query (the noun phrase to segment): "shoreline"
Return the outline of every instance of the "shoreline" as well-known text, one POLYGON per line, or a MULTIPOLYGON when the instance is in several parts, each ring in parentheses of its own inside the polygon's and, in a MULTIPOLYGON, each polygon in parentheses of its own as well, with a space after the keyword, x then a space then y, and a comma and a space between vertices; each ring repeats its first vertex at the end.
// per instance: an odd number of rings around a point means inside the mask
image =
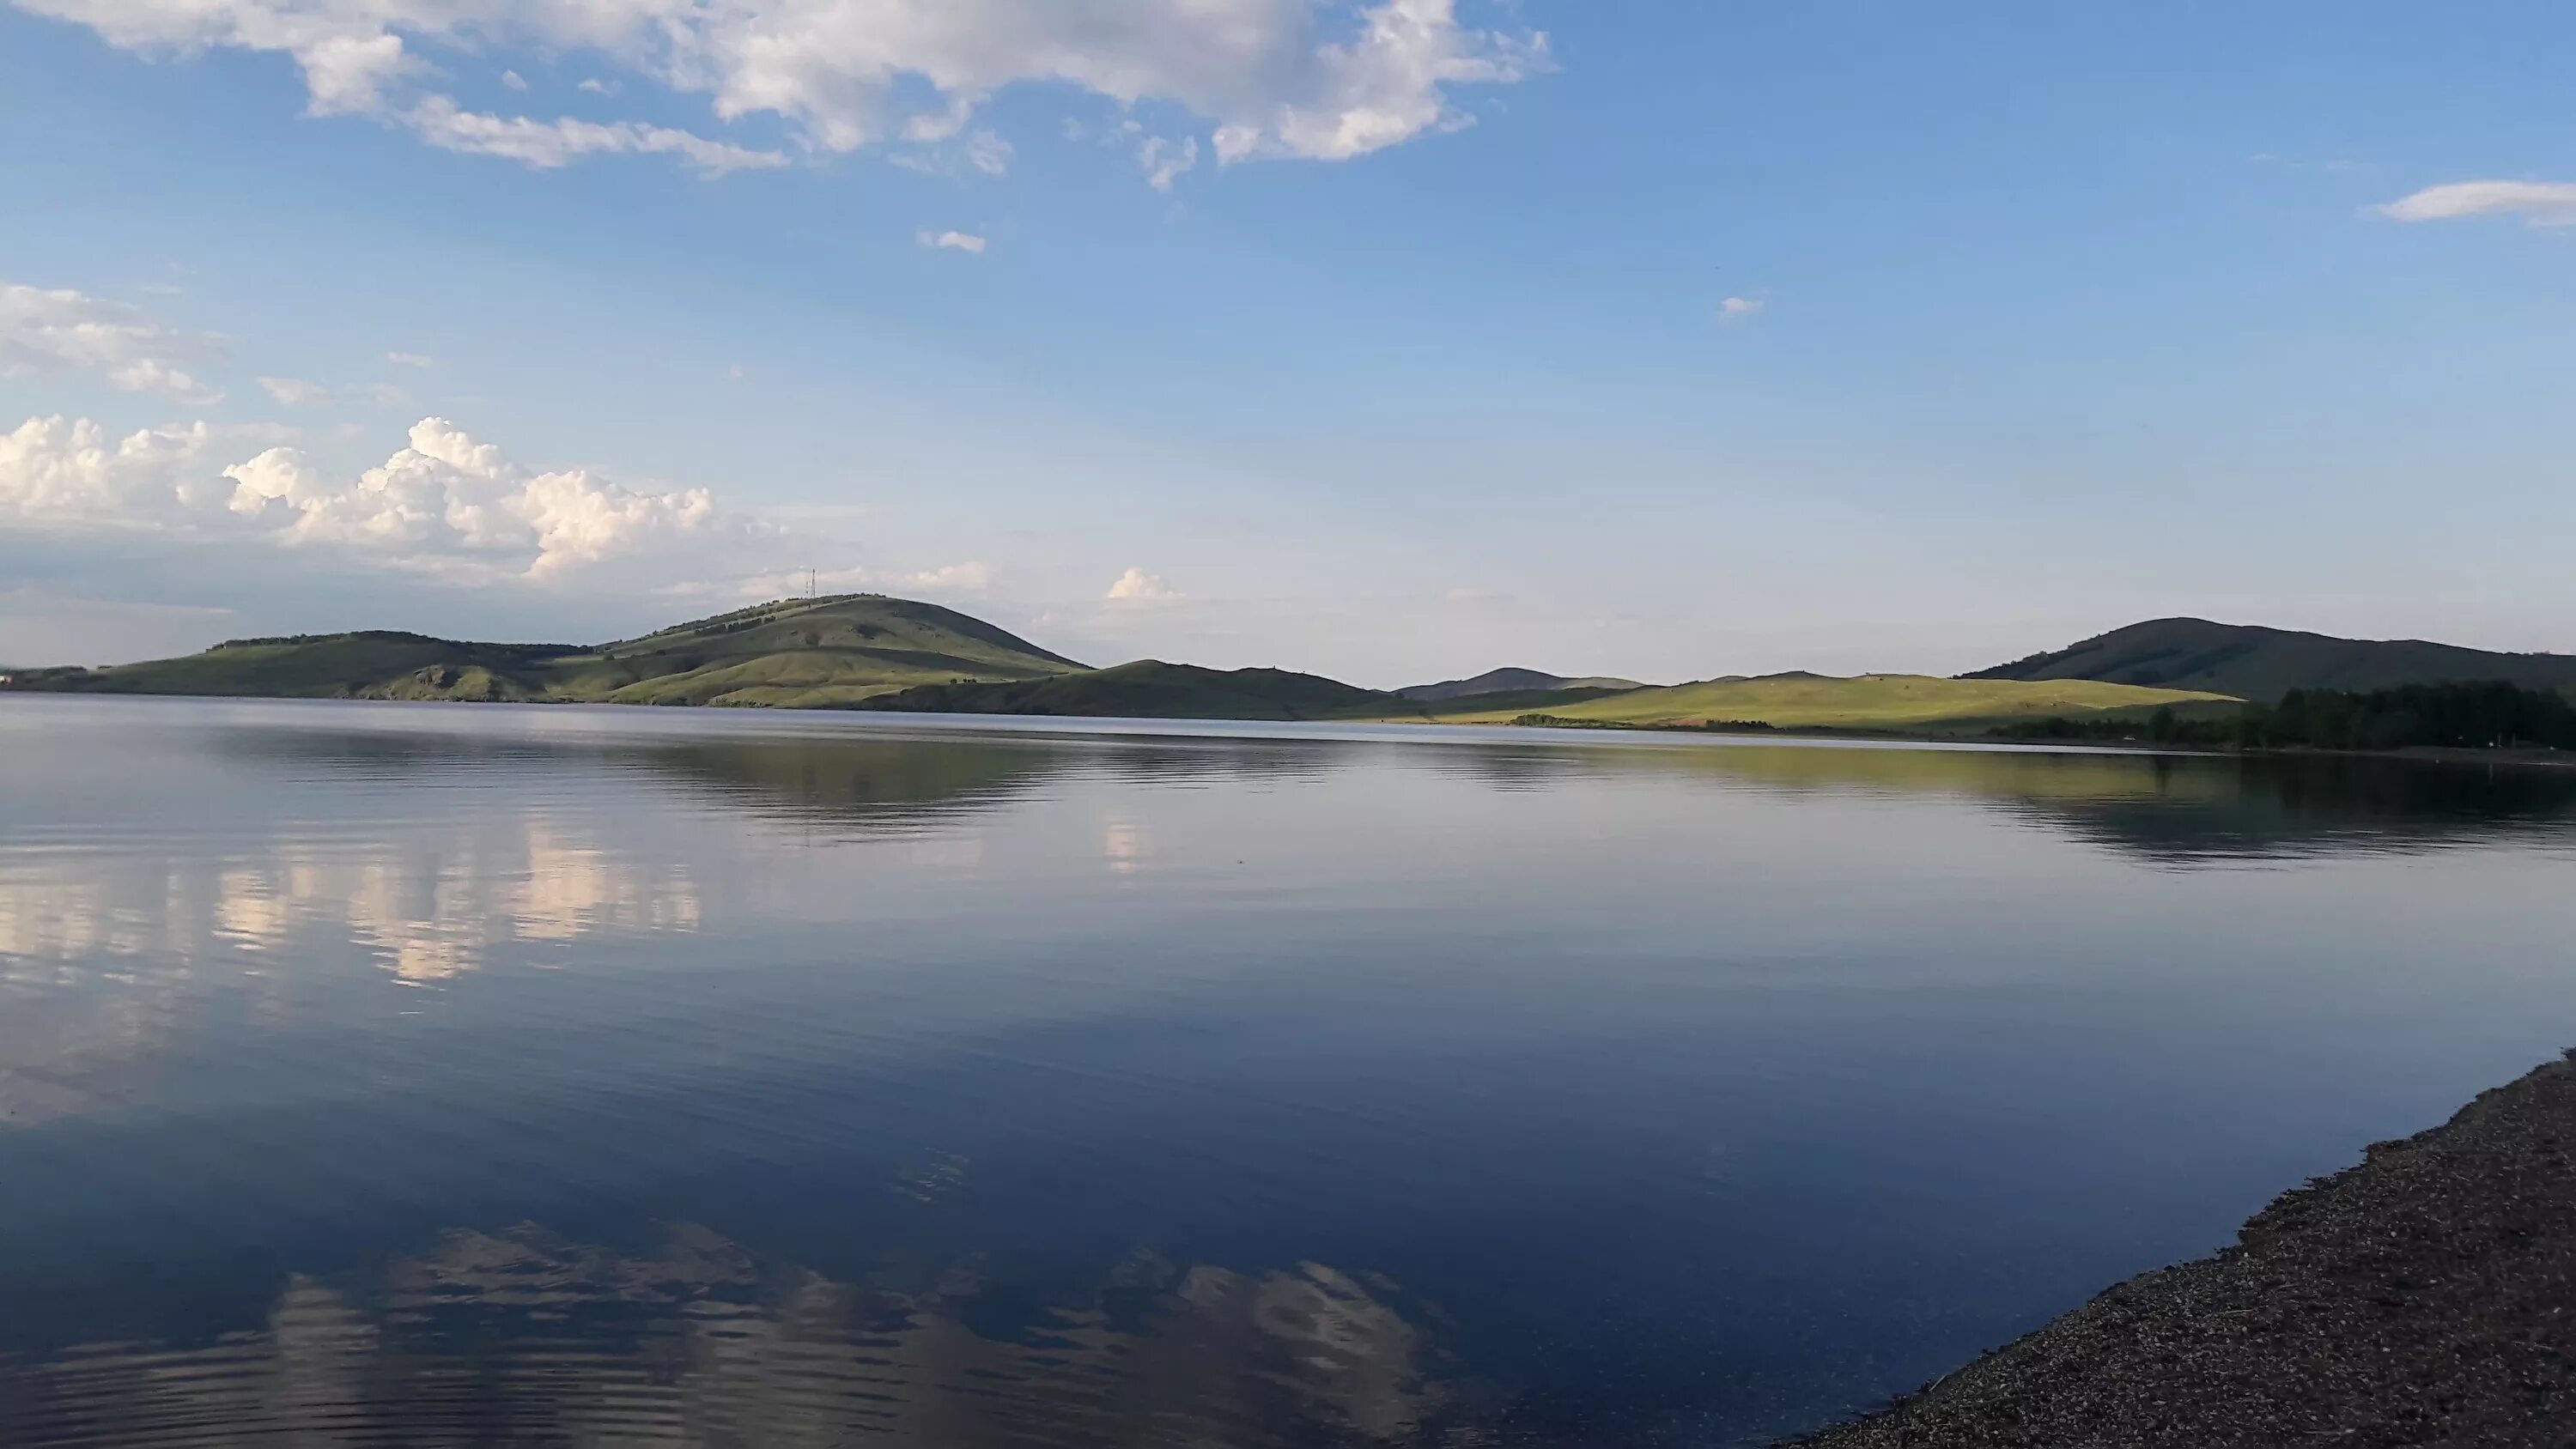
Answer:
POLYGON ((2208 1257, 2145 1273, 1874 1413, 1785 1442, 1778 1449, 2167 1449, 2260 1449, 2309 1444, 2368 1449, 2421 1445, 2564 1446, 2576 1421, 2576 1050, 2506 1085, 2482 1093, 2444 1124, 2404 1139, 2370 1145, 2359 1164, 2285 1193, 2243 1225, 2236 1243, 2208 1257))
MULTIPOLYGON (((1718 739, 1752 743, 1841 742, 1858 744, 1969 747, 2063 753, 2170 756, 2209 759, 2285 758, 2398 760, 2429 764, 2576 770, 2576 753, 2524 749, 2479 750, 2428 746, 2394 750, 2334 750, 2310 748, 2208 749, 2130 740, 2025 737, 1803 725, 1770 727, 1609 724, 1534 725, 1509 722, 1436 719, 1418 715, 1323 716, 1291 719, 1241 719, 1195 716, 1103 716, 996 712, 935 716, 939 718, 1096 723, 1385 726, 1397 728, 1546 730, 1570 734, 1718 739)), ((484 705, 714 711, 788 716, 897 715, 905 713, 846 706, 784 707, 754 704, 668 705, 629 701, 552 698, 493 700, 451 698, 413 699, 350 695, 184 694, 138 691, 56 689, 0 685, 0 697, 195 700, 213 702, 329 702, 431 706, 484 705)))

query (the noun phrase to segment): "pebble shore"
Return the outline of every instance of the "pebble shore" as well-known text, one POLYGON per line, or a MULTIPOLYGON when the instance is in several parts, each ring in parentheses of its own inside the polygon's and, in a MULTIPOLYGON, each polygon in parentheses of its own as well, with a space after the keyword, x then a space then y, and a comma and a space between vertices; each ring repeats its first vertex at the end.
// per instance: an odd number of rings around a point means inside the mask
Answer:
POLYGON ((1877 1414, 1794 1442, 1809 1449, 2381 1449, 2385 1446, 2478 1446, 2482 1449, 2576 1446, 2576 1052, 2482 1095, 2440 1128, 2369 1148, 2361 1164, 2286 1194, 2242 1227, 2238 1243, 2209 1258, 2144 1274, 1877 1414))

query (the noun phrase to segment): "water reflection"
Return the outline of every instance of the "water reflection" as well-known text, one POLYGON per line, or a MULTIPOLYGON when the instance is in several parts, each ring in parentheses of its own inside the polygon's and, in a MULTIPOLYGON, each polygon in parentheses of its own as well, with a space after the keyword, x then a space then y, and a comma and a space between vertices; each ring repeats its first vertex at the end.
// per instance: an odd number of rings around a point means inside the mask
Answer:
POLYGON ((2090 844, 2163 862, 2422 849, 2499 839, 2547 840, 2576 816, 2576 769, 2526 765, 2486 766, 2372 757, 2300 756, 2220 757, 2023 748, 1913 748, 1696 742, 1661 748, 1487 747, 1468 753, 1461 770, 1501 791, 1526 791, 1638 776, 1802 794, 1950 797, 1987 805, 2090 844))
POLYGON ((2573 776, 2332 760, 2231 760, 1346 728, 1130 738, 718 713, 22 701, 0 708, 0 1444, 93 1436, 147 1444, 291 1430, 315 1439, 943 1443, 1729 1442, 1797 1428, 1937 1372, 2127 1273, 2216 1245, 2261 1200, 2564 1046, 2573 776))
POLYGON ((863 1437, 919 1446, 1417 1443, 1449 1405, 1422 1331, 1391 1304, 1392 1289, 1313 1262, 1261 1273, 1173 1264, 1141 1251, 1115 1266, 1077 1300, 1029 1306, 1012 1303, 970 1263, 844 1282, 761 1256, 707 1228, 680 1223, 634 1251, 572 1241, 530 1224, 496 1232, 455 1229, 369 1278, 293 1275, 257 1325, 220 1333, 210 1344, 94 1343, 56 1352, 0 1382, 0 1443, 158 1446, 199 1439, 394 1443, 841 1444, 863 1437))

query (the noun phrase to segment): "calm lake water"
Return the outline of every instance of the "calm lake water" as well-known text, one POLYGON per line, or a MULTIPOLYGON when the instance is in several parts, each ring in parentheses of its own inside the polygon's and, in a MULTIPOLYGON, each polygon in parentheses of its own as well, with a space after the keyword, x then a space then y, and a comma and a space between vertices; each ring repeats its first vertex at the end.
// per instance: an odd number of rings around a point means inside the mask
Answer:
POLYGON ((0 700, 0 1443, 209 1444, 280 1434, 315 1443, 1735 1445, 1809 1427, 1939 1373, 2139 1270, 2214 1248, 2267 1199, 2576 1042, 2576 772, 1315 727, 1163 731, 612 709, 21 699, 0 700))

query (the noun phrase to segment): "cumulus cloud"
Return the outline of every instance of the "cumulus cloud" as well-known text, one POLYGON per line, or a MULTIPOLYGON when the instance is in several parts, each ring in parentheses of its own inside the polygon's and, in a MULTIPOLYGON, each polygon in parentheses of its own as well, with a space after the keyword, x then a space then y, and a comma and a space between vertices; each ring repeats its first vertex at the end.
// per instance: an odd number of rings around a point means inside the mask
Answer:
POLYGON ((183 369, 181 364, 221 358, 225 351, 219 338, 172 328, 138 309, 70 290, 0 283, 0 379, 56 372, 92 372, 120 391, 157 393, 192 407, 219 402, 224 394, 183 369))
POLYGON ((32 521, 70 521, 149 526, 161 524, 192 510, 202 510, 221 495, 221 484, 204 480, 204 459, 218 438, 202 423, 186 428, 140 430, 115 439, 96 421, 55 416, 30 419, 0 438, 0 516, 32 521))
POLYGON ((917 242, 924 247, 957 250, 975 254, 982 254, 988 246, 987 239, 981 236, 952 230, 936 232, 925 230, 917 233, 917 242))
MULTIPOLYGON (((430 88, 438 53, 488 53, 516 45, 542 55, 576 50, 680 93, 703 95, 718 120, 772 117, 812 150, 846 153, 887 140, 934 141, 965 134, 991 95, 1016 84, 1059 85, 1125 106, 1171 104, 1205 121, 1219 162, 1274 157, 1340 161, 1472 122, 1451 97, 1458 86, 1514 84, 1550 66, 1545 34, 1464 23, 1455 0, 1124 0, 1111 4, 1032 0, 534 0, 508 5, 440 0, 9 0, 19 8, 88 26, 115 45, 158 55, 227 47, 286 54, 300 66, 311 114, 368 114, 413 128, 435 144, 543 165, 619 150, 670 154, 710 172, 777 163, 777 155, 638 123, 567 133, 567 121, 477 115, 430 88)), ((967 149, 977 169, 999 172, 1009 155, 997 136, 967 149)))
POLYGON ((1721 321, 1736 321, 1748 318, 1762 311, 1766 304, 1764 299, 1756 297, 1730 296, 1723 299, 1718 308, 1718 316, 1721 321))
POLYGON ((34 418, 0 439, 0 514, 59 525, 253 536, 283 545, 331 547, 362 561, 465 579, 522 578, 543 581, 622 561, 685 560, 693 566, 732 561, 775 535, 766 525, 720 508, 706 489, 633 491, 581 468, 533 472, 443 418, 425 418, 411 428, 405 446, 353 479, 332 473, 295 445, 271 446, 226 467, 213 454, 232 434, 215 428, 145 429, 114 440, 93 420, 34 418))
POLYGON ((256 379, 261 388, 279 403, 291 406, 301 405, 326 404, 334 400, 335 395, 332 389, 320 384, 293 378, 261 376, 256 379))
POLYGON ((2403 222, 2440 221, 2492 215, 2519 215, 2531 226, 2547 228, 2576 226, 2576 182, 2551 182, 2480 180, 2439 185, 2421 190, 2377 209, 2382 215, 2403 222))
POLYGON ((1105 599, 1115 602, 1143 602, 1172 600, 1181 597, 1160 578, 1138 567, 1130 567, 1106 590, 1105 599))

